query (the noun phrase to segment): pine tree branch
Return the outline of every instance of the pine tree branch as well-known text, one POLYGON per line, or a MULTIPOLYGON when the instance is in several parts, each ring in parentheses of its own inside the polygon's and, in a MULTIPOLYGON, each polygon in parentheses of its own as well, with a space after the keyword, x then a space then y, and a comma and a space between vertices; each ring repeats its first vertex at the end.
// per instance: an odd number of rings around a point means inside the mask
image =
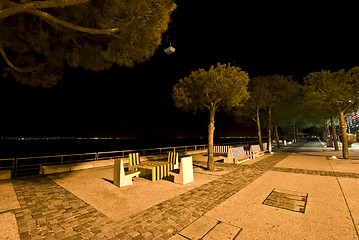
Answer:
POLYGON ((347 112, 345 115, 345 112, 354 104, 351 102, 344 108, 343 113, 344 113, 344 117, 345 117, 351 113, 352 112, 347 112))
POLYGON ((31 72, 29 71, 28 71, 21 69, 20 68, 15 66, 8 58, 2 45, 1 44, 0 42, 0 52, 3 59, 4 59, 8 66, 15 70, 19 72, 31 72))
POLYGON ((14 2, 5 0, 2 4, 9 6, 0 10, 0 19, 8 17, 12 15, 31 10, 46 8, 50 8, 63 7, 81 4, 84 3, 91 1, 89 0, 52 0, 38 1, 30 2, 22 4, 18 4, 14 2))
POLYGON ((42 11, 38 10, 29 10, 27 12, 35 15, 43 19, 57 24, 62 26, 73 30, 90 34, 96 34, 113 35, 113 33, 118 32, 120 28, 101 29, 84 27, 62 20, 52 15, 42 11))
MULTIPOLYGON (((60 19, 52 15, 40 10, 30 8, 30 9, 24 11, 26 12, 37 16, 48 22, 51 22, 70 29, 90 34, 98 34, 111 35, 115 37, 119 37, 112 33, 119 32, 119 28, 100 29, 94 28, 90 28, 77 25, 60 19)), ((5 3, 12 6, 12 8, 16 7, 16 6, 28 4, 28 3, 23 4, 19 4, 14 2, 5 0, 5 3)), ((59 2, 71 2, 75 1, 80 2, 85 2, 89 0, 59 0, 59 2)), ((3 10, 0 10, 0 19, 1 17, 1 11, 3 10)), ((42 1, 45 2, 53 2, 51 1, 42 1)))

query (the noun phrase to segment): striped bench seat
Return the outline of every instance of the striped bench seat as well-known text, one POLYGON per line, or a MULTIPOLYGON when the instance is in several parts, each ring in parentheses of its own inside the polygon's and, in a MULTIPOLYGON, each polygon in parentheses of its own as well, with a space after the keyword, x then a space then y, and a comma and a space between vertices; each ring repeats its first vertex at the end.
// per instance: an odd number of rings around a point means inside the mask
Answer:
POLYGON ((167 161, 145 161, 141 162, 140 159, 140 154, 138 153, 133 153, 129 154, 129 169, 138 171, 137 170, 141 169, 141 174, 139 175, 143 177, 147 177, 150 175, 153 182, 154 182, 163 178, 169 176, 169 171, 171 171, 179 168, 178 159, 178 153, 176 152, 168 152, 168 154, 167 161))
POLYGON ((140 163, 137 167, 141 172, 140 176, 141 176, 145 177, 151 175, 151 178, 153 182, 160 180, 165 177, 169 176, 169 172, 174 169, 174 165, 165 161, 147 161, 140 163))
POLYGON ((214 153, 218 153, 227 154, 229 150, 230 148, 231 150, 231 146, 227 146, 215 145, 214 148, 214 153))

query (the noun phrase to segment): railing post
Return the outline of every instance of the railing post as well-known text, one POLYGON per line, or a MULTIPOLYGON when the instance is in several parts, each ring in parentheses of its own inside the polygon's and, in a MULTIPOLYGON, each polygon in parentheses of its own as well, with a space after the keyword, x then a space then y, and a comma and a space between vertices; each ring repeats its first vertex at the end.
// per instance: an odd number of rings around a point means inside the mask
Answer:
POLYGON ((16 165, 17 159, 15 158, 13 158, 13 167, 12 171, 13 177, 16 177, 16 165))
POLYGON ((98 152, 96 152, 95 155, 95 161, 98 161, 98 152))
POLYGON ((61 155, 61 166, 63 163, 63 155, 61 155))
POLYGON ((15 162, 14 176, 16 179, 17 172, 18 162, 18 158, 14 158, 15 162))

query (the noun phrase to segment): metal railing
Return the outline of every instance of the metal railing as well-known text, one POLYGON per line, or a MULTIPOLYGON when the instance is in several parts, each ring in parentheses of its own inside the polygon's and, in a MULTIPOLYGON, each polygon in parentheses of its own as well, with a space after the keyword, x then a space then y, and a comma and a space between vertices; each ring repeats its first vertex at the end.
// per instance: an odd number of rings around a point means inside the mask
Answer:
MULTIPOLYGON (((124 150, 116 151, 96 152, 86 153, 73 154, 59 155, 41 156, 33 157, 20 157, 8 158, 0 159, 0 170, 11 170, 11 176, 13 177, 29 175, 34 175, 39 174, 41 165, 50 165, 63 164, 105 160, 120 158, 127 158, 129 154, 135 152, 139 152, 141 156, 152 155, 158 155, 165 154, 171 151, 182 152, 186 151, 190 151, 203 150, 207 148, 207 144, 203 144, 201 145, 175 146, 175 147, 152 148, 146 149, 124 150)), ((221 145, 242 146, 251 144, 253 142, 234 142, 232 143, 217 143, 214 145, 221 145)))

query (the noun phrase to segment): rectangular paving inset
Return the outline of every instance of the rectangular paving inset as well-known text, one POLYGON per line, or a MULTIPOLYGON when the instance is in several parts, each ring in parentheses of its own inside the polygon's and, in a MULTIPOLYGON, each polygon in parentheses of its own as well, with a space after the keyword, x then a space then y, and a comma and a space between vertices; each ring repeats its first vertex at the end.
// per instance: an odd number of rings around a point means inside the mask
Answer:
POLYGON ((202 216, 179 233, 178 236, 173 237, 171 240, 180 239, 199 239, 208 240, 212 239, 219 240, 232 240, 236 239, 240 232, 241 232, 242 228, 234 226, 230 224, 220 221, 204 216, 202 216))
POLYGON ((238 236, 242 229, 242 228, 223 222, 218 222, 216 226, 212 229, 204 236, 201 238, 204 240, 233 240, 237 239, 238 236))
POLYGON ((305 214, 305 210, 308 197, 308 194, 299 192, 275 188, 271 192, 263 202, 262 204, 275 207, 284 209, 301 213, 305 214))

